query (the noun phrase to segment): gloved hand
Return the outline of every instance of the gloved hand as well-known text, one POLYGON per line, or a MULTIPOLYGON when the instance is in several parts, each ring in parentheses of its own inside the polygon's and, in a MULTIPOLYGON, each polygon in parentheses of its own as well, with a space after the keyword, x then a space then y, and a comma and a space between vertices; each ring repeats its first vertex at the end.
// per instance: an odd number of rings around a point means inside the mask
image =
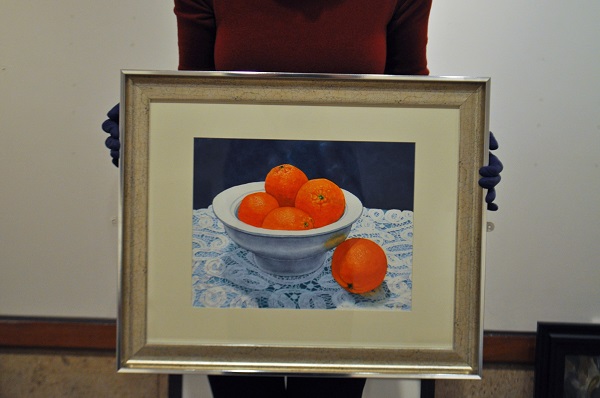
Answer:
POLYGON ((112 158, 112 162, 117 168, 119 165, 120 148, 119 133, 119 121, 120 107, 118 103, 107 113, 108 119, 102 123, 102 130, 109 134, 109 137, 106 139, 105 144, 108 149, 110 149, 110 154, 112 158))
MULTIPOLYGON (((495 187, 500 182, 501 178, 500 174, 503 169, 503 165, 499 159, 495 155, 490 152, 488 165, 480 168, 479 172, 481 176, 479 183, 481 187, 488 190, 485 199, 487 206, 487 210, 494 211, 498 210, 498 204, 493 203, 496 197, 496 192, 495 187)), ((493 134, 490 131, 490 140, 489 147, 490 151, 498 149, 498 144, 493 134)))

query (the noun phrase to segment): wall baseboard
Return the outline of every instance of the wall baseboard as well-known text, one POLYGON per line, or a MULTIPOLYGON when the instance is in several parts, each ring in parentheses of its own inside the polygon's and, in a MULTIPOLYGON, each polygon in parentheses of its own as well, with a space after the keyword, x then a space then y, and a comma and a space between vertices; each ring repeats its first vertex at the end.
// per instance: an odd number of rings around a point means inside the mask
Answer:
MULTIPOLYGON (((41 349, 63 349, 86 350, 115 351, 116 347, 116 321, 112 319, 32 318, 20 317, 0 317, 0 348, 41 349)), ((511 364, 534 365, 535 359, 535 332, 519 332, 487 331, 484 334, 483 349, 483 364, 511 364)))
POLYGON ((112 319, 87 319, 53 318, 0 317, 0 348, 64 349, 99 350, 113 351, 116 347, 116 321, 112 319))

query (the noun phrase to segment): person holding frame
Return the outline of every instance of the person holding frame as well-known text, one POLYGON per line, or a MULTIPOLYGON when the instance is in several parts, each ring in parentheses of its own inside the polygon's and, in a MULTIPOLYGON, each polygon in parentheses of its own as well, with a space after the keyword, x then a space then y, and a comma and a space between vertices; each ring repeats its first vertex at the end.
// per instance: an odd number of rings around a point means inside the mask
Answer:
MULTIPOLYGON (((426 53, 428 24, 432 0, 305 0, 173 0, 178 30, 179 70, 212 71, 237 71, 350 74, 429 75, 426 53)), ((247 376, 208 376, 214 398, 239 396, 282 397, 362 397, 365 378, 338 378, 247 376)), ((480 186, 488 191, 485 198, 488 210, 497 211, 495 186, 500 182, 501 161, 490 152, 489 164, 480 169, 480 186)), ((110 150, 113 164, 118 167, 120 154, 119 129, 119 104, 109 111, 102 128, 109 135, 105 143, 110 150)), ((490 149, 495 150, 499 146, 490 132, 490 149)), ((340 154, 338 162, 347 162, 347 156, 340 154)), ((315 155, 324 149, 314 147, 315 155)))

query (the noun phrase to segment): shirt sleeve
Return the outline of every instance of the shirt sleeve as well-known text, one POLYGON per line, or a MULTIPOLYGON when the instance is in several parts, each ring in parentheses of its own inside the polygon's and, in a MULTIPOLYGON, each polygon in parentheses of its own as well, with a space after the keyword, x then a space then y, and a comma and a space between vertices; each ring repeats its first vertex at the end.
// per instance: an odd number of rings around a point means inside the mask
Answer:
POLYGON ((178 42, 179 54, 179 70, 215 70, 214 53, 215 33, 216 29, 215 18, 213 7, 212 0, 175 0, 174 12, 177 19, 178 42))
POLYGON ((396 75, 429 75, 429 70, 427 64, 426 50, 428 38, 428 24, 432 0, 398 0, 393 17, 388 26, 387 35, 387 52, 385 73, 396 75))

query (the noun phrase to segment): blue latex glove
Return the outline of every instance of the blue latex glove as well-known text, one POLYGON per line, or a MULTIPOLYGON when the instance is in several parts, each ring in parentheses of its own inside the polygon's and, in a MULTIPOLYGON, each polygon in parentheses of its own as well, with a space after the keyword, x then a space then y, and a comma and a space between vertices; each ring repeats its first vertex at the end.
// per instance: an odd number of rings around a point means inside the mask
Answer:
MULTIPOLYGON (((494 211, 498 210, 498 204, 493 203, 496 197, 496 192, 495 187, 500 182, 501 178, 500 174, 503 169, 503 165, 499 159, 495 155, 490 152, 488 165, 480 168, 479 172, 481 176, 479 183, 481 187, 488 190, 485 199, 487 206, 487 210, 494 211)), ((498 149, 499 146, 493 134, 490 131, 490 138, 489 147, 490 151, 498 149)))
POLYGON ((118 103, 107 113, 108 119, 102 123, 102 130, 109 134, 109 137, 106 139, 105 144, 108 149, 110 149, 110 154, 112 158, 112 162, 117 168, 119 164, 120 149, 119 132, 119 121, 120 107, 118 103))

